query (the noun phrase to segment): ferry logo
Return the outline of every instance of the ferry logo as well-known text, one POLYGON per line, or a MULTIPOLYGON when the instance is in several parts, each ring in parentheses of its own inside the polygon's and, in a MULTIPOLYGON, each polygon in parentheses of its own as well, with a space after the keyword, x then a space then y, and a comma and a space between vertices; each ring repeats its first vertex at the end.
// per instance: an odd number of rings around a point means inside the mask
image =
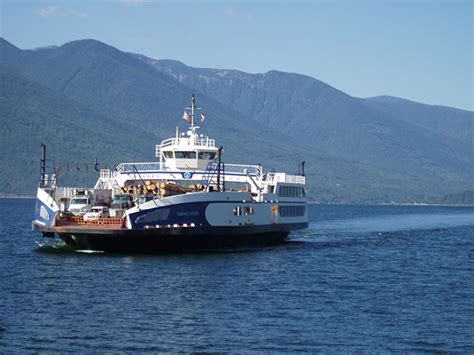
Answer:
POLYGON ((181 173, 183 178, 186 179, 191 179, 193 175, 193 173, 189 172, 183 172, 185 173, 181 173))

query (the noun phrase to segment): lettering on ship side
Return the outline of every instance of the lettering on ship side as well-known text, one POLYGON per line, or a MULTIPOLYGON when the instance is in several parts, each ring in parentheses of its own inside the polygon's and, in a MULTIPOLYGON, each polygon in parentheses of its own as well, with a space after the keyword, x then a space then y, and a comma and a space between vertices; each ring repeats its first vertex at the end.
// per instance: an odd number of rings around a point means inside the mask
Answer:
POLYGON ((183 211, 182 212, 178 212, 175 214, 179 217, 190 216, 199 216, 199 211, 183 211))

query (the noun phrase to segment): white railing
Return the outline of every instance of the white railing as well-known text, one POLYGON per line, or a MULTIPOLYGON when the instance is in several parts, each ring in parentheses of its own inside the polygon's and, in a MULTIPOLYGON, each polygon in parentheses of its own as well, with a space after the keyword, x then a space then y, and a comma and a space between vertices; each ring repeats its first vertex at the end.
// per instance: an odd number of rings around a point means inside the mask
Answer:
POLYGON ((288 183, 301 184, 305 185, 305 176, 297 175, 292 175, 284 173, 275 173, 271 172, 273 173, 267 173, 266 176, 266 181, 271 182, 269 183, 280 182, 288 183))
POLYGON ((286 177, 285 182, 288 183, 301 184, 305 184, 305 176, 297 175, 286 175, 286 177))
MULTIPOLYGON (((159 162, 139 162, 135 163, 122 163, 116 166, 116 171, 120 173, 125 172, 129 172, 133 173, 137 170, 141 172, 144 171, 153 171, 162 170, 159 162)), ((257 176, 261 179, 263 172, 261 166, 257 165, 253 165, 233 164, 224 163, 225 169, 225 173, 235 173, 244 175, 248 174, 252 176, 257 176)))
POLYGON ((181 138, 170 138, 163 141, 156 147, 161 147, 161 148, 173 145, 183 146, 190 145, 200 146, 207 147, 215 147, 215 140, 213 139, 209 139, 209 137, 198 137, 193 140, 193 139, 188 137, 185 137, 181 138))
POLYGON ((57 187, 54 192, 54 196, 56 201, 58 202, 63 198, 71 198, 77 196, 79 190, 84 192, 83 193, 84 197, 88 197, 93 193, 93 189, 86 188, 68 187, 57 187))
POLYGON ((273 183, 275 179, 275 177, 274 173, 270 173, 270 172, 265 175, 265 180, 270 183, 273 183))
POLYGON ((255 165, 251 165, 233 164, 229 164, 225 163, 225 173, 233 173, 248 174, 254 176, 258 175, 258 172, 260 168, 261 170, 261 166, 255 165))
POLYGON ((100 178, 106 179, 110 178, 111 174, 111 171, 108 169, 100 169, 100 178))
MULTIPOLYGON (((161 171, 162 167, 159 162, 138 162, 136 163, 122 163, 116 166, 116 172, 111 172, 101 171, 101 178, 105 178, 105 179, 114 177, 118 173, 134 173, 137 171, 142 172, 161 171)), ((232 164, 224 163, 225 169, 224 174, 239 174, 257 177, 259 181, 263 181, 263 171, 261 165, 254 165, 232 164)), ((280 182, 305 185, 305 176, 288 174, 284 173, 269 172, 265 174, 267 182, 271 183, 280 182)))
POLYGON ((161 170, 160 162, 139 162, 135 163, 122 163, 118 165, 117 164, 116 170, 119 172, 135 172, 136 170, 141 171, 150 171, 161 170))

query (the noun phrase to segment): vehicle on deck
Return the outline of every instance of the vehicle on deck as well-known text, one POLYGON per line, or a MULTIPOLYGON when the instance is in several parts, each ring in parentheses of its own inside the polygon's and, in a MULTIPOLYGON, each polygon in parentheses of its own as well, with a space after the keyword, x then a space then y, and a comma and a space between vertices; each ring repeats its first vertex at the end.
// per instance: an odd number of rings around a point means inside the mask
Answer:
POLYGON ((110 215, 108 207, 102 206, 94 206, 86 213, 85 213, 83 217, 84 221, 96 221, 100 219, 101 218, 106 218, 110 217, 110 215))
POLYGON ((69 204, 68 211, 72 213, 73 215, 80 216, 84 215, 90 208, 91 206, 91 199, 87 196, 83 195, 79 195, 74 197, 70 199, 69 204))

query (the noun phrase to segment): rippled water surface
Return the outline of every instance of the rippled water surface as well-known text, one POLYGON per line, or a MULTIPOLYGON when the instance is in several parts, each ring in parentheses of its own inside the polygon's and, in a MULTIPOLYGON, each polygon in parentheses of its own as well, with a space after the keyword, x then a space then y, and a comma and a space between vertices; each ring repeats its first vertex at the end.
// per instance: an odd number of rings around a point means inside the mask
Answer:
POLYGON ((268 248, 226 251, 203 254, 158 256, 122 255, 70 250, 57 241, 45 240, 31 231, 34 200, 0 200, 0 352, 131 351, 211 352, 336 351, 441 351, 474 352, 474 208, 458 207, 311 205, 309 209, 311 225, 308 230, 292 234, 288 243, 268 248))

